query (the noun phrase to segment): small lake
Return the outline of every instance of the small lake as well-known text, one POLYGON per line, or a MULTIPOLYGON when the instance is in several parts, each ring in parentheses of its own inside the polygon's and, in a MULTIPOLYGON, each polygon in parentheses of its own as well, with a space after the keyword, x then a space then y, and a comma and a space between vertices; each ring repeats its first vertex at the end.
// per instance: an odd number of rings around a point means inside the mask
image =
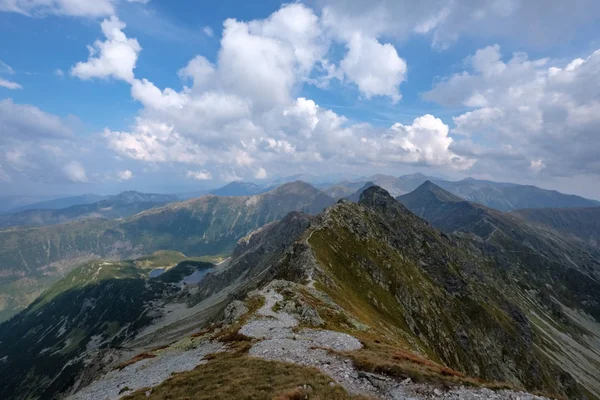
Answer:
POLYGON ((165 270, 164 268, 157 268, 151 271, 150 270, 149 276, 150 278, 154 278, 159 276, 166 271, 165 270))
POLYGON ((201 269, 197 270, 183 279, 181 282, 183 284, 195 284, 199 283, 206 274, 215 270, 215 268, 203 268, 205 269, 201 269))

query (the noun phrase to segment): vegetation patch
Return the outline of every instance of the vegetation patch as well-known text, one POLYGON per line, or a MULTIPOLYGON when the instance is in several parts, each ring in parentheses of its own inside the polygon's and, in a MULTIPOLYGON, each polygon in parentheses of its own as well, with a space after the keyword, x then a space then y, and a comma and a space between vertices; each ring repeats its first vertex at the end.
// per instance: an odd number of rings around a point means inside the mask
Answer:
POLYGON ((315 368, 299 366, 294 364, 264 360, 237 353, 220 353, 211 357, 207 364, 198 366, 193 370, 177 374, 151 390, 150 395, 146 396, 147 388, 141 389, 124 398, 130 400, 139 400, 154 399, 165 400, 170 399, 221 400, 238 399, 315 399, 330 400, 361 399, 361 397, 349 395, 340 385, 331 385, 331 378, 321 373, 315 368))

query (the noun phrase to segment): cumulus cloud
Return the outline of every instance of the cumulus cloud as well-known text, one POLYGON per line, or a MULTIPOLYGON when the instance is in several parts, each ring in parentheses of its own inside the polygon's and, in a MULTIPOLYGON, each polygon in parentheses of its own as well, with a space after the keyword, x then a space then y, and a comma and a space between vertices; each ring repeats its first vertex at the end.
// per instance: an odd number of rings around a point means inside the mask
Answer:
POLYGON ((129 170, 121 170, 123 171, 118 171, 117 176, 119 180, 123 181, 127 181, 133 178, 133 173, 129 170))
POLYGON ((197 180, 210 180, 212 179, 212 175, 209 171, 205 170, 201 170, 197 171, 187 171, 187 175, 186 173, 187 178, 189 178, 197 180))
POLYGON ((77 161, 72 161, 65 165, 63 170, 68 179, 69 179, 73 182, 87 182, 87 177, 86 172, 83 166, 77 161))
POLYGON ((208 158, 205 150, 195 143, 183 137, 176 131, 174 127, 163 123, 142 119, 138 119, 137 123, 133 132, 122 132, 105 130, 104 135, 109 145, 113 150, 122 155, 136 160, 157 163, 166 163, 173 162, 189 164, 204 164, 208 158))
POLYGON ((600 51, 596 51, 585 58, 578 58, 561 65, 552 65, 548 59, 529 60, 526 53, 515 53, 505 62, 498 45, 493 45, 477 51, 470 59, 470 69, 457 74, 438 84, 430 91, 424 94, 424 98, 448 106, 466 106, 474 109, 454 118, 454 133, 478 138, 489 146, 500 147, 509 144, 520 149, 520 162, 513 167, 520 168, 527 166, 533 172, 542 172, 553 175, 574 174, 600 174, 600 164, 597 159, 600 152, 600 142, 598 135, 600 124, 600 51))
POLYGON ((259 167, 255 172, 254 176, 256 179, 260 179, 260 180, 268 178, 267 177, 267 172, 263 167, 259 167))
POLYGON ((0 78, 0 87, 2 87, 13 90, 16 89, 21 89, 22 87, 21 85, 15 82, 0 78))
MULTIPOLYGON (((452 153, 448 126, 433 116, 427 115, 417 119, 410 126, 396 124, 388 128, 375 127, 364 123, 351 123, 343 116, 320 106, 310 99, 293 97, 296 86, 313 78, 339 76, 337 68, 321 69, 329 64, 324 58, 330 45, 318 16, 303 4, 289 4, 265 19, 246 22, 230 19, 225 21, 221 44, 216 64, 199 55, 177 72, 185 83, 192 82, 180 90, 158 87, 148 79, 131 76, 132 97, 145 106, 129 131, 114 131, 107 128, 104 134, 110 148, 122 156, 153 164, 180 164, 205 166, 213 176, 238 176, 265 179, 274 165, 283 165, 291 171, 309 166, 330 165, 341 168, 345 165, 393 166, 397 164, 442 165, 457 169, 468 168, 474 160, 452 153)), ((374 38, 358 35, 349 39, 348 51, 338 71, 356 84, 365 97, 388 96, 396 101, 400 98, 399 85, 405 78, 407 66, 391 44, 382 44, 374 38)))
POLYGON ((394 102, 400 101, 399 86, 405 79, 407 68, 406 62, 398 56, 396 49, 390 44, 381 44, 374 38, 365 37, 359 33, 355 33, 348 43, 348 51, 341 63, 341 68, 349 79, 358 85, 359 90, 368 98, 379 95, 384 96, 390 96, 394 102))
POLYGON ((101 24, 102 31, 106 38, 106 41, 96 41, 93 46, 88 46, 89 56, 87 62, 78 62, 71 70, 71 75, 78 77, 81 79, 104 78, 112 77, 132 83, 134 78, 134 71, 141 47, 136 39, 127 38, 122 30, 127 26, 115 16, 111 16, 109 19, 105 19, 101 24))

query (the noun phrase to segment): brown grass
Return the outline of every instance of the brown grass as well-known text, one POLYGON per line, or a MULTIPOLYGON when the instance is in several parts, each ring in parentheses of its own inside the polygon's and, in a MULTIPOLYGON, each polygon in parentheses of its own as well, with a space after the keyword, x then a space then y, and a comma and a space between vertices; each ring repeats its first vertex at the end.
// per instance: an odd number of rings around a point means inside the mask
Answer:
POLYGON ((156 357, 156 355, 146 352, 139 354, 131 359, 124 362, 115 367, 115 369, 121 370, 128 366, 138 362, 145 359, 154 358, 156 357))
POLYGON ((146 397, 146 388, 139 390, 124 398, 130 400, 162 400, 185 399, 203 400, 256 399, 281 399, 291 400, 306 397, 316 400, 342 400, 351 399, 356 400, 360 398, 350 395, 339 385, 330 386, 331 378, 321 373, 317 369, 279 362, 262 360, 238 353, 220 353, 211 356, 207 364, 198 366, 194 370, 176 374, 158 386, 152 389, 150 396, 146 397), (302 389, 310 386, 310 390, 302 389))

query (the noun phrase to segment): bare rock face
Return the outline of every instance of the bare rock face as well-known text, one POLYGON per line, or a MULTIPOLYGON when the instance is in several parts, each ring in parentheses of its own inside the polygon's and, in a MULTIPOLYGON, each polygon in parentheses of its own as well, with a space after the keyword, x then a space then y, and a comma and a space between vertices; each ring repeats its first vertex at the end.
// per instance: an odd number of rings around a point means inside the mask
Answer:
POLYGON ((238 320, 249 311, 244 302, 238 300, 234 300, 225 308, 224 315, 224 319, 225 323, 230 324, 238 320))

